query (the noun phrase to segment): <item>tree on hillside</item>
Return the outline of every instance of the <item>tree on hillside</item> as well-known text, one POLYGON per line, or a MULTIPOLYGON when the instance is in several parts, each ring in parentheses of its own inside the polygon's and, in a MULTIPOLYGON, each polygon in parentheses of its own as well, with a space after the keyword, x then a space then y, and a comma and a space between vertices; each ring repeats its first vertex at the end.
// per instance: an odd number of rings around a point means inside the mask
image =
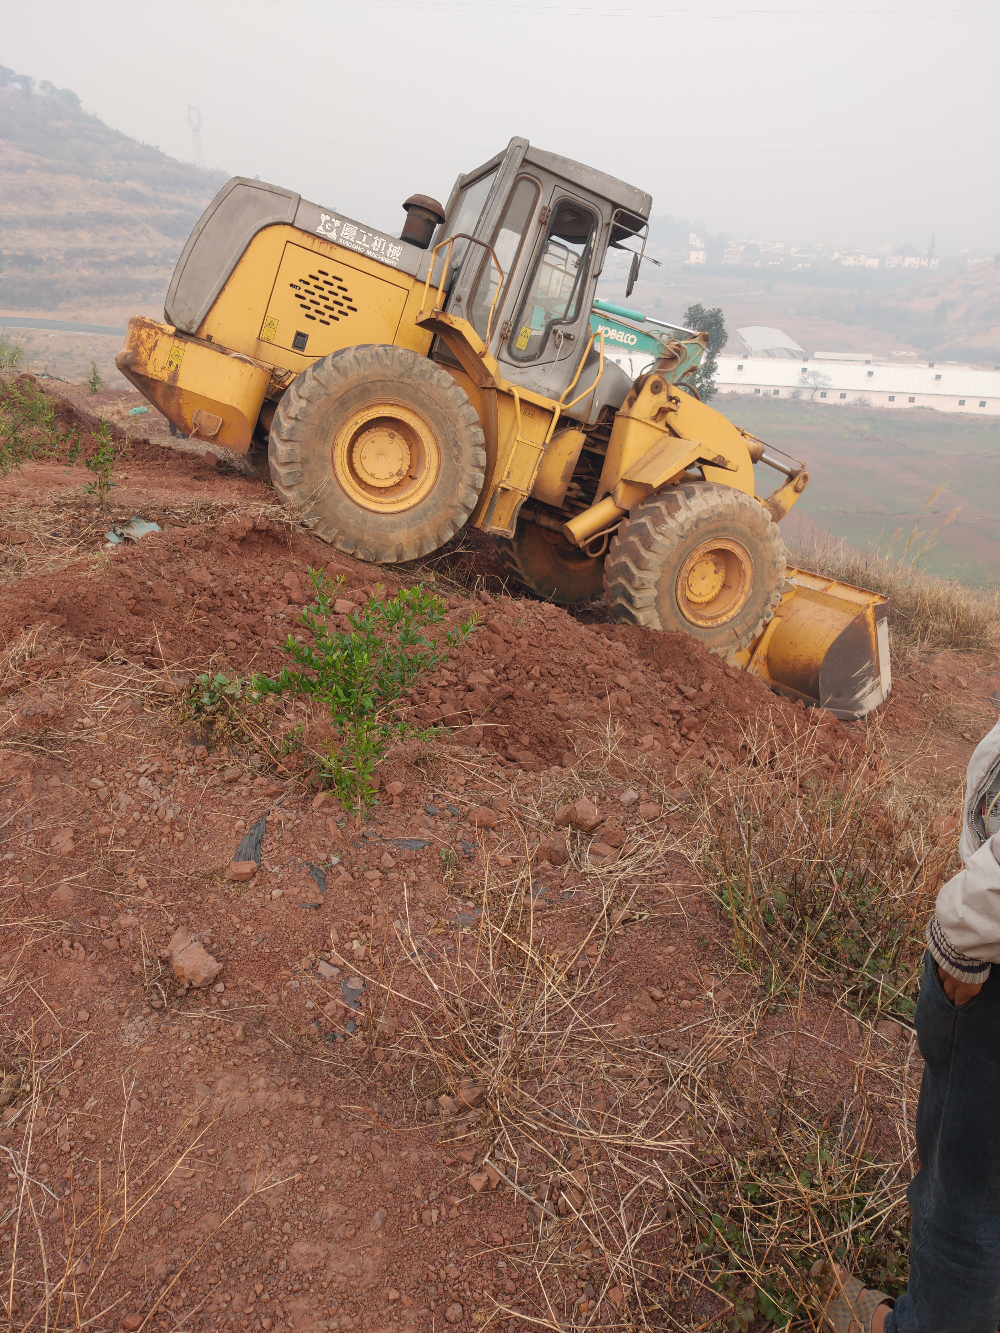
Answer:
POLYGON ((706 309, 701 302, 688 306, 682 321, 687 328, 709 333, 709 344, 701 364, 687 382, 692 384, 703 401, 708 401, 716 392, 715 378, 718 354, 727 343, 728 337, 721 308, 706 309))

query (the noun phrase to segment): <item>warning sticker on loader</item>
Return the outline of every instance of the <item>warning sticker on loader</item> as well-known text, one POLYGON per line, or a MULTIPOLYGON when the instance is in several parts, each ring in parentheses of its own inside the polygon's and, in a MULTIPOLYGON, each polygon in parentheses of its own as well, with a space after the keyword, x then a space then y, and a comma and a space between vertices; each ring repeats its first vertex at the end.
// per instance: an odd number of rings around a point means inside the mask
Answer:
POLYGON ((174 343, 171 347, 168 353, 166 363, 166 374, 169 376, 175 374, 179 369, 183 360, 185 352, 184 344, 174 343))
POLYGON ((277 332, 279 321, 277 317, 268 317, 264 320, 260 335, 260 341, 268 343, 274 343, 277 332))
POLYGON ((532 333, 532 329, 530 325, 524 325, 518 336, 515 346, 517 350, 524 351, 527 347, 532 333))

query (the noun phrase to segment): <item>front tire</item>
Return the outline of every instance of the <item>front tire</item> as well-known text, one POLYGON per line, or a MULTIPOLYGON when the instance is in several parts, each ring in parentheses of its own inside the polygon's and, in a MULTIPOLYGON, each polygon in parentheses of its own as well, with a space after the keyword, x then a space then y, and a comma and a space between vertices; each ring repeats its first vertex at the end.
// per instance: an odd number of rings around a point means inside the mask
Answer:
POLYGON ((401 563, 430 553, 449 541, 468 519, 482 490, 486 460, 484 434, 471 401, 447 371, 413 351, 392 346, 366 345, 343 350, 318 360, 297 378, 280 402, 270 429, 269 460, 273 484, 286 503, 296 506, 320 537, 341 551, 371 562, 401 563))
POLYGON ((578 547, 573 545, 560 533, 522 519, 516 524, 514 538, 494 537, 501 563, 518 581, 542 599, 563 605, 576 606, 588 603, 600 597, 603 590, 603 559, 590 557, 578 547))
POLYGON ((758 501, 733 488, 693 481, 656 493, 639 504, 621 524, 608 552, 604 578, 607 601, 615 621, 692 634, 708 650, 727 657, 744 648, 760 634, 780 600, 786 564, 784 546, 774 521, 758 501))

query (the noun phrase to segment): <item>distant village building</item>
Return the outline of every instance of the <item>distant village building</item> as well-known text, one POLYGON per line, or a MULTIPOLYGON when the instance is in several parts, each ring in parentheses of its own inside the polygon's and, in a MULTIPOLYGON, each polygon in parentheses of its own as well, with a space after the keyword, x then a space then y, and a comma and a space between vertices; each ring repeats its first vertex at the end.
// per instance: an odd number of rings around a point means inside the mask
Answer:
MULTIPOLYGON (((833 405, 862 404, 890 408, 920 408, 985 416, 1000 416, 1000 370, 986 371, 955 363, 928 363, 918 366, 880 362, 863 353, 819 353, 807 361, 802 353, 798 364, 781 354, 755 352, 741 356, 720 355, 716 378, 719 394, 747 394, 807 400, 833 405)), ((761 329, 738 330, 738 341, 744 346, 743 333, 761 333, 761 329)))
POLYGON ((748 357, 802 360, 806 354, 801 347, 779 329, 763 326, 750 326, 736 330, 737 340, 741 348, 748 357))
POLYGON ((688 263, 693 264, 705 264, 706 260, 706 252, 702 249, 700 250, 691 250, 688 263))

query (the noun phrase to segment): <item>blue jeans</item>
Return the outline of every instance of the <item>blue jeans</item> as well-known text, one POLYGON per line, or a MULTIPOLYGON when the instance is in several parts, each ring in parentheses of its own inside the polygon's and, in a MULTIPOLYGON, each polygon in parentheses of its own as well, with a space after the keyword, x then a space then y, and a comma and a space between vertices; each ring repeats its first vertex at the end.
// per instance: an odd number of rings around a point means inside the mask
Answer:
POLYGON ((885 1333, 996 1333, 1000 1319, 1000 965, 994 965, 979 995, 959 1009, 947 999, 933 959, 927 954, 915 1021, 919 1045, 925 1064, 916 1116, 916 1145, 921 1166, 906 1191, 912 1214, 909 1287, 886 1318, 885 1333))

